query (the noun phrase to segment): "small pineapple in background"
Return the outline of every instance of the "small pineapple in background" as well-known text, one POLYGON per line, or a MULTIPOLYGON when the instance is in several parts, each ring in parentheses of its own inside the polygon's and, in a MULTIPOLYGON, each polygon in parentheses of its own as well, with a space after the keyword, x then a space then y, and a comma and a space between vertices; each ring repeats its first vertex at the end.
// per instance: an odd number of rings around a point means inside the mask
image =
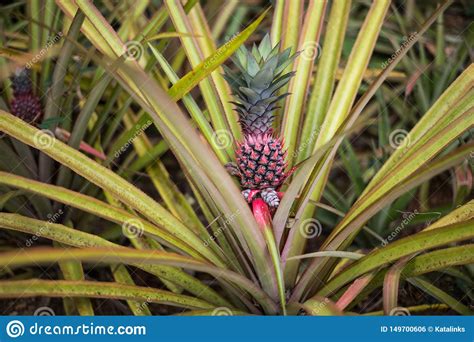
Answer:
POLYGON ((42 108, 40 100, 34 93, 29 71, 29 70, 23 68, 21 69, 17 69, 13 77, 12 76, 13 99, 10 105, 12 114, 20 118, 29 123, 37 121, 42 116, 42 108))
POLYGON ((283 73, 285 69, 292 61, 297 54, 290 55, 291 51, 287 49, 280 53, 278 45, 271 47, 270 37, 266 35, 258 47, 254 45, 251 51, 241 46, 233 60, 240 72, 236 74, 226 68, 225 78, 230 84, 236 100, 235 104, 244 135, 244 140, 237 145, 236 156, 236 162, 225 165, 232 175, 239 177, 243 189, 242 194, 250 204, 255 198, 260 197, 272 208, 278 207, 280 200, 278 190, 291 172, 287 172, 286 153, 283 140, 279 137, 274 135, 272 125, 274 118, 274 113, 280 100, 286 97, 288 93, 278 95, 278 91, 289 82, 294 72, 283 73))

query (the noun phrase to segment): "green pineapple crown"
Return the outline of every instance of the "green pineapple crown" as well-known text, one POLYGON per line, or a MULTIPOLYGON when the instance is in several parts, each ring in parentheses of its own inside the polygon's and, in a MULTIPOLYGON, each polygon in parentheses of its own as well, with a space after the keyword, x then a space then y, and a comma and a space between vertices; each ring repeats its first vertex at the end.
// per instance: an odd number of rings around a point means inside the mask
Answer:
POLYGON ((232 102, 236 107, 242 128, 245 135, 254 134, 263 134, 272 132, 272 125, 274 118, 274 111, 278 108, 277 103, 282 99, 288 95, 288 93, 278 94, 278 90, 287 84, 295 72, 284 73, 284 71, 298 54, 291 55, 291 49, 289 48, 279 53, 279 44, 272 47, 269 35, 267 33, 258 47, 254 44, 251 51, 242 46, 237 51, 233 61, 240 71, 239 73, 234 73, 228 68, 224 66, 225 70, 224 76, 231 86, 234 95, 237 101, 232 102))

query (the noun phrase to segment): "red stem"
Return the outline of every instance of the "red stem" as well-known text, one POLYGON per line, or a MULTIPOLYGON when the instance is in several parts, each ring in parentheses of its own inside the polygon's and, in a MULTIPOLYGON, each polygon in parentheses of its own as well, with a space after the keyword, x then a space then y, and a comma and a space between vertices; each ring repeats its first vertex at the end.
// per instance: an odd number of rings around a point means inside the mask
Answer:
POLYGON ((271 214, 268 205, 260 198, 256 198, 252 203, 253 210, 253 214, 259 226, 262 231, 271 227, 271 214))

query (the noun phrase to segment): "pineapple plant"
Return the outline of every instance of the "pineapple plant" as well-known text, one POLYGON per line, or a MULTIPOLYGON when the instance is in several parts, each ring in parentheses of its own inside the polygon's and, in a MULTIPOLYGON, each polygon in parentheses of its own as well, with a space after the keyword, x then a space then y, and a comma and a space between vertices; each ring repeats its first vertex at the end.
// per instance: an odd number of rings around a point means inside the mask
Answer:
POLYGON ((35 122, 42 116, 42 108, 40 100, 38 96, 34 94, 32 81, 31 81, 29 69, 19 68, 15 72, 11 80, 12 81, 13 97, 10 105, 12 113, 16 116, 29 123, 35 122))
POLYGON ((240 179, 243 197, 250 203, 260 196, 268 206, 274 209, 278 207, 280 199, 278 190, 291 173, 292 171, 287 171, 286 153, 283 138, 274 135, 272 124, 279 100, 287 97, 290 93, 279 94, 279 90, 286 85, 294 74, 292 71, 284 73, 286 68, 298 54, 291 55, 290 47, 279 53, 279 44, 271 47, 270 36, 266 35, 258 46, 254 45, 251 51, 241 46, 232 62, 239 68, 239 73, 234 73, 227 67, 225 77, 231 86, 236 101, 232 102, 235 106, 244 135, 244 141, 237 144, 236 155, 236 163, 230 163, 226 166, 230 173, 240 179))

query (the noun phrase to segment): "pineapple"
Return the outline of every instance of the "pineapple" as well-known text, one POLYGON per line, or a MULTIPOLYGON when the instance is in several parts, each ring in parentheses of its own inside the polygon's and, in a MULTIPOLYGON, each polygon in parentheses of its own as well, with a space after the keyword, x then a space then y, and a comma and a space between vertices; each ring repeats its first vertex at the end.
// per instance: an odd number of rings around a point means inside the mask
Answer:
POLYGON ((11 78, 13 93, 15 96, 23 94, 28 94, 33 92, 32 87, 32 83, 30 77, 30 73, 28 69, 20 68, 19 68, 15 71, 15 75, 11 78))
POLYGON ((280 200, 278 190, 291 172, 287 172, 286 153, 282 139, 274 135, 272 126, 275 110, 279 101, 288 95, 288 93, 279 95, 278 91, 287 84, 294 74, 293 72, 283 73, 285 69, 291 62, 295 58, 296 54, 290 56, 290 48, 279 53, 279 45, 271 47, 270 39, 267 34, 257 48, 254 44, 251 52, 242 46, 237 53, 234 62, 240 71, 238 74, 232 73, 227 67, 225 77, 230 84, 236 100, 234 104, 239 115, 239 119, 244 135, 244 140, 237 145, 236 156, 236 163, 230 163, 225 166, 231 174, 240 178, 243 195, 250 204, 258 195, 272 208, 278 207, 280 200))
POLYGON ((41 104, 39 99, 36 95, 32 94, 22 94, 14 97, 10 105, 12 114, 20 118, 26 122, 30 123, 36 121, 42 114, 42 109, 41 104))
POLYGON ((42 114, 42 106, 39 98, 34 94, 29 72, 27 69, 18 69, 13 77, 12 76, 13 99, 10 105, 12 114, 30 123, 36 121, 42 114))

